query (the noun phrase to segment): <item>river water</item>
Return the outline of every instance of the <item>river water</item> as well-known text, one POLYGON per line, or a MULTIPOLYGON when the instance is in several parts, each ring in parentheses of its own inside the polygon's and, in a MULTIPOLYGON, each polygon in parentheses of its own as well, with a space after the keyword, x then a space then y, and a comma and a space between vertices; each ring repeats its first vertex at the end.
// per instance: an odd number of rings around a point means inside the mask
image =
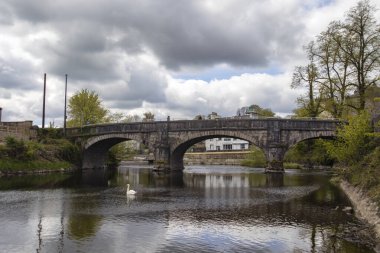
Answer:
POLYGON ((330 174, 323 172, 311 172, 287 171, 284 176, 264 174, 263 170, 238 167, 210 166, 194 166, 186 168, 184 172, 170 175, 153 172, 151 168, 125 167, 121 166, 116 170, 88 170, 73 175, 61 174, 0 178, 0 252, 216 252, 374 252, 371 248, 372 239, 366 226, 353 216, 341 210, 350 204, 345 195, 329 182, 330 174), (125 192, 127 182, 138 193, 134 196, 127 196, 125 192))

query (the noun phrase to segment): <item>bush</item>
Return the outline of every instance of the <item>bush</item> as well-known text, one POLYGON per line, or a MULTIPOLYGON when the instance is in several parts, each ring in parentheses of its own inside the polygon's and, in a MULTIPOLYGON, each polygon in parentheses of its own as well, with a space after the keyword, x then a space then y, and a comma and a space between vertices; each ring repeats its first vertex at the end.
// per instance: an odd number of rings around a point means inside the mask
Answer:
POLYGON ((338 128, 337 135, 337 140, 332 143, 326 143, 326 147, 330 155, 338 160, 342 164, 351 166, 356 164, 362 160, 372 149, 370 143, 371 145, 371 138, 369 134, 371 132, 370 123, 370 117, 368 113, 364 111, 350 118, 348 124, 342 125, 342 127, 338 128))
POLYGON ((62 129, 50 128, 45 128, 43 129, 38 129, 37 134, 38 141, 42 143, 47 143, 52 140, 57 139, 62 139, 63 137, 63 131, 62 129))
POLYGON ((267 166, 267 162, 265 156, 265 155, 262 150, 256 147, 251 147, 250 152, 247 156, 247 158, 241 162, 241 165, 244 166, 251 167, 255 167, 262 168, 267 166))
POLYGON ((59 146, 58 153, 58 158, 70 162, 74 164, 78 164, 81 162, 80 149, 77 145, 73 144, 66 140, 66 141, 59 146))
POLYGON ((290 163, 296 163, 305 165, 307 167, 312 167, 316 165, 332 166, 335 160, 330 156, 328 152, 325 143, 329 141, 319 139, 311 140, 306 140, 298 143, 294 146, 289 149, 285 156, 284 161, 290 163))
POLYGON ((376 186, 380 186, 380 147, 377 147, 358 164, 350 168, 350 175, 349 179, 352 184, 360 186, 365 189, 370 189, 376 186))
POLYGON ((5 152, 9 158, 25 161, 31 159, 31 154, 28 153, 28 148, 24 141, 22 140, 18 140, 12 137, 7 137, 6 139, 5 152))

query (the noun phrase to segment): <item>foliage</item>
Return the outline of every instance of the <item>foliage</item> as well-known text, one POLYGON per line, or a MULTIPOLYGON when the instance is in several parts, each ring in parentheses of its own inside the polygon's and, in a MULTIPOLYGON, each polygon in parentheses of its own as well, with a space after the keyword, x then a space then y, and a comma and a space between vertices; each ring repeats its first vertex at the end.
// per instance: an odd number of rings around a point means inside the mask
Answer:
POLYGON ((146 112, 142 115, 144 115, 143 122, 147 122, 154 121, 154 119, 155 115, 151 112, 146 112))
POLYGON ((68 127, 80 127, 84 125, 89 124, 103 123, 107 121, 108 110, 103 106, 98 94, 95 93, 95 91, 90 91, 86 89, 82 89, 69 99, 68 108, 68 115, 69 119, 67 123, 68 127))
POLYGON ((48 142, 49 139, 61 139, 63 136, 63 129, 53 128, 39 128, 37 132, 37 138, 39 142, 43 143, 48 142))
POLYGON ((24 141, 22 140, 18 140, 12 137, 7 137, 5 141, 5 153, 7 157, 23 161, 30 160, 31 160, 31 155, 29 151, 28 153, 28 147, 24 141))
POLYGON ((289 162, 285 162, 283 165, 284 169, 303 169, 303 168, 300 164, 296 163, 289 162))
POLYGON ((298 101, 308 112, 308 116, 315 117, 322 111, 328 111, 334 118, 339 118, 345 115, 351 108, 359 112, 365 109, 367 98, 371 93, 370 89, 376 86, 380 77, 380 25, 377 24, 374 16, 375 8, 369 4, 368 0, 362 0, 357 3, 357 5, 349 10, 344 21, 335 21, 329 24, 327 30, 318 35, 316 39, 305 48, 310 62, 305 66, 298 66, 295 71, 292 84, 292 88, 308 87, 306 95, 300 97, 298 101))
POLYGON ((10 137, 6 139, 5 145, 0 145, 0 170, 28 170, 51 169, 55 169, 73 167, 73 164, 79 164, 81 160, 79 147, 71 143, 65 139, 46 139, 48 142, 43 144, 35 141, 29 141, 27 142, 10 137))
POLYGON ((258 105, 254 104, 250 106, 249 106, 247 110, 248 112, 252 112, 255 113, 261 117, 274 117, 275 115, 275 113, 269 108, 263 108, 258 105))
POLYGON ((0 167, 2 171, 8 171, 6 172, 15 171, 15 172, 22 171, 35 171, 46 170, 46 169, 50 170, 54 170, 72 168, 72 164, 68 162, 64 161, 60 161, 52 162, 33 160, 25 161, 10 159, 0 159, 0 167))
POLYGON ((71 163, 79 165, 81 161, 81 155, 80 148, 76 145, 66 140, 59 146, 59 148, 57 154, 58 157, 63 160, 71 163))
POLYGON ((253 145, 250 149, 250 153, 247 156, 241 163, 242 166, 263 168, 267 166, 267 162, 265 156, 265 155, 261 149, 254 146, 253 145))
POLYGON ((301 164, 309 168, 320 165, 325 166, 333 166, 334 159, 328 154, 325 143, 329 141, 317 139, 313 140, 306 140, 298 143, 289 149, 285 156, 284 161, 290 163, 294 163, 301 164))
POLYGON ((327 150, 331 156, 335 158, 341 163, 347 165, 352 165, 356 163, 362 159, 369 151, 370 138, 368 134, 371 131, 370 126, 370 119, 369 115, 365 110, 359 114, 351 117, 347 124, 342 125, 337 131, 337 140, 332 143, 326 143, 327 150))

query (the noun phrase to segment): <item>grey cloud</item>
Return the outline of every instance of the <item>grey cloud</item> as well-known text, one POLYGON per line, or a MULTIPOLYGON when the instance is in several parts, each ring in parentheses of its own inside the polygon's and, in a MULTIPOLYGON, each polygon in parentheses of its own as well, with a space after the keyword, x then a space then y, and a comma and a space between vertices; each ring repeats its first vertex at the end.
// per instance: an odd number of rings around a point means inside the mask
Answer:
POLYGON ((158 1, 145 0, 135 1, 111 1, 101 0, 91 1, 91 5, 87 4, 78 5, 77 1, 61 0, 52 2, 47 0, 33 1, 9 0, 8 2, 15 10, 19 17, 34 22, 47 22, 57 29, 63 39, 67 35, 71 38, 63 41, 68 49, 85 53, 89 50, 106 50, 104 39, 116 31, 120 38, 113 46, 119 46, 128 53, 139 53, 145 45, 159 57, 162 64, 171 69, 179 70, 184 66, 204 66, 222 63, 239 66, 264 66, 268 64, 272 51, 271 44, 278 44, 278 48, 285 52, 292 51, 296 41, 291 39, 283 40, 290 34, 296 34, 302 32, 303 26, 296 22, 295 10, 287 7, 287 13, 261 11, 266 6, 258 1, 241 0, 223 13, 215 13, 208 11, 202 6, 203 1, 168 0, 158 1), (70 30, 80 26, 82 34, 70 35, 70 30), (81 27, 82 22, 90 22, 87 26, 81 27))
POLYGON ((114 85, 114 89, 105 89, 101 92, 105 100, 113 101, 113 104, 120 108, 121 105, 125 105, 127 109, 131 109, 136 108, 141 106, 144 101, 151 103, 159 103, 166 102, 166 96, 164 92, 167 82, 166 77, 159 72, 151 66, 147 64, 143 64, 139 66, 135 66, 131 69, 129 69, 130 75, 130 79, 125 81, 123 84, 114 85))
MULTIPOLYGON (((243 66, 253 69, 265 69, 271 62, 274 56, 279 61, 294 51, 298 36, 304 28, 297 20, 297 15, 292 13, 297 4, 284 10, 264 11, 266 1, 239 0, 231 2, 229 8, 221 12, 204 9, 204 1, 172 0, 155 1, 151 0, 128 1, 114 0, 91 0, 81 4, 73 0, 37 0, 33 1, 15 0, 4 0, 0 6, 0 14, 6 12, 12 22, 24 21, 19 23, 30 27, 26 30, 42 34, 22 49, 39 63, 34 65, 18 59, 9 59, 0 61, 0 66, 9 67, 17 71, 7 75, 1 67, 0 84, 2 88, 37 89, 35 73, 47 72, 49 75, 62 76, 67 73, 71 82, 87 88, 99 87, 100 96, 111 107, 132 109, 140 107, 145 102, 183 112, 188 115, 201 113, 206 114, 213 110, 228 116, 237 109, 223 106, 224 101, 214 101, 199 102, 196 95, 191 97, 188 104, 174 103, 165 93, 168 83, 166 76, 168 70, 180 76, 183 69, 199 69, 224 64, 239 68, 243 66), (160 66, 142 58, 148 55, 157 57, 160 66), (42 36, 47 31, 57 35, 52 39, 42 36)), ((51 117, 61 114, 57 108, 51 112, 51 117)), ((278 108, 284 108, 282 103, 278 108)), ((263 106, 275 108, 271 105, 263 106)), ((215 97, 219 94, 210 94, 215 97)))
POLYGON ((23 89, 27 90, 34 89, 38 86, 30 75, 32 72, 33 68, 30 63, 24 60, 12 58, 7 60, 0 58, 0 88, 12 89, 16 90, 19 89, 23 89))

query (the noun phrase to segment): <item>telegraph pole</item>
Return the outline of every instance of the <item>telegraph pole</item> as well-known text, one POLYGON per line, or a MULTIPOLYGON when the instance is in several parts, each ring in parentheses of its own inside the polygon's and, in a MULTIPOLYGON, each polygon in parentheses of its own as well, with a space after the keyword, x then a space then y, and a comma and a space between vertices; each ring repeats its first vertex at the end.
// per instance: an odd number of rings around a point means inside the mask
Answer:
POLYGON ((45 126, 45 106, 46 90, 46 73, 44 73, 44 82, 43 97, 43 105, 42 120, 42 128, 46 127, 45 126))
POLYGON ((65 95, 64 110, 64 126, 63 131, 65 137, 66 135, 66 128, 67 112, 67 80, 68 76, 66 73, 65 78, 65 95))

